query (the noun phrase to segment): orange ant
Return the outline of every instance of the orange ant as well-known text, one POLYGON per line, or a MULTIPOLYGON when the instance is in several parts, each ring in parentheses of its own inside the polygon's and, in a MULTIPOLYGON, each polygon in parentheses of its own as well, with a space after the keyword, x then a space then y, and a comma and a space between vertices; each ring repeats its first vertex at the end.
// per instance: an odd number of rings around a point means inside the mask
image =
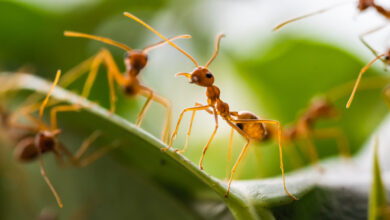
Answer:
POLYGON ((61 74, 61 70, 58 70, 54 81, 47 95, 39 107, 39 116, 37 119, 28 113, 37 106, 33 105, 26 107, 18 113, 23 114, 32 123, 36 126, 20 125, 13 120, 15 115, 10 116, 10 122, 5 124, 11 128, 15 128, 29 131, 29 133, 19 138, 19 141, 14 150, 14 153, 17 159, 22 162, 28 162, 38 158, 39 160, 41 173, 44 179, 51 190, 57 201, 58 205, 62 208, 63 204, 59 196, 51 182, 47 176, 42 159, 42 154, 50 152, 54 153, 59 162, 63 162, 61 155, 68 157, 71 163, 76 166, 82 167, 88 165, 109 151, 112 148, 102 148, 86 158, 82 159, 81 158, 92 142, 96 140, 100 134, 95 132, 88 138, 83 143, 75 155, 74 155, 65 147, 57 141, 57 137, 61 132, 61 130, 57 128, 57 113, 69 111, 78 111, 82 108, 78 105, 61 105, 53 107, 50 112, 51 124, 49 125, 44 124, 42 120, 45 108, 48 104, 50 96, 58 82, 61 74))
MULTIPOLYGON (((385 18, 390 19, 390 10, 387 10, 381 6, 377 4, 376 4, 374 0, 358 0, 358 4, 357 7, 360 12, 366 11, 368 9, 372 7, 373 8, 380 14, 385 17, 385 18)), ((333 6, 310 13, 288 20, 280 24, 273 28, 273 31, 276 31, 288 24, 308 17, 325 12, 338 6, 343 5, 346 3, 344 2, 340 4, 337 4, 333 6)))
MULTIPOLYGON (((338 117, 339 113, 329 100, 325 98, 320 98, 312 101, 308 107, 298 118, 296 123, 287 128, 283 130, 283 140, 290 143, 297 140, 302 139, 306 141, 306 152, 312 162, 316 164, 318 161, 318 156, 313 143, 312 142, 312 138, 321 139, 326 139, 331 138, 336 140, 339 148, 339 152, 342 156, 349 157, 350 155, 349 144, 343 131, 337 128, 327 128, 316 130, 314 130, 314 125, 318 120, 323 119, 330 119, 338 117)), ((267 129, 269 132, 269 136, 272 137, 275 132, 271 129, 267 129)))
MULTIPOLYGON (((180 115, 176 128, 171 137, 168 147, 162 149, 162 151, 167 151, 172 145, 174 138, 175 140, 180 123, 185 112, 192 111, 193 113, 191 121, 191 127, 196 111, 202 110, 213 113, 216 124, 214 130, 209 140, 204 148, 199 164, 200 169, 203 169, 202 164, 203 159, 208 148, 218 129, 218 115, 222 117, 230 126, 244 137, 247 141, 244 147, 231 172, 231 176, 228 185, 227 191, 224 197, 228 197, 233 176, 239 163, 247 150, 248 147, 251 140, 255 138, 259 135, 264 135, 264 129, 263 131, 264 124, 272 124, 278 127, 278 137, 279 146, 284 189, 287 195, 296 200, 295 196, 288 192, 286 187, 285 180, 282 156, 281 135, 281 127, 279 122, 275 120, 249 119, 244 118, 237 112, 229 112, 229 105, 220 99, 220 91, 218 87, 214 85, 214 76, 208 69, 208 67, 218 55, 220 41, 224 35, 218 35, 216 41, 216 46, 214 54, 204 67, 198 65, 194 58, 167 38, 162 35, 140 19, 132 14, 125 12, 124 15, 138 22, 153 32, 188 57, 196 66, 195 70, 191 73, 179 73, 175 76, 184 76, 190 79, 190 82, 200 86, 207 88, 206 95, 208 100, 208 104, 204 105, 197 103, 195 107, 188 108, 184 109, 180 115), (245 130, 241 130, 235 123, 240 123, 244 124, 245 130)), ((189 137, 190 129, 187 137, 189 137)))
MULTIPOLYGON (((64 82, 67 86, 90 68, 90 71, 82 92, 82 96, 86 98, 88 97, 92 86, 96 77, 99 67, 101 63, 105 64, 107 68, 108 80, 110 91, 110 111, 114 113, 116 98, 114 83, 115 82, 121 86, 125 94, 129 96, 141 95, 147 98, 145 103, 137 117, 136 125, 140 126, 146 112, 150 105, 152 100, 161 104, 166 110, 166 119, 164 128, 162 132, 162 140, 166 142, 169 134, 171 111, 171 106, 169 101, 155 93, 152 89, 143 85, 139 77, 140 73, 148 63, 148 57, 147 53, 151 50, 156 48, 166 43, 165 40, 148 46, 141 50, 134 50, 126 45, 107 38, 81 33, 69 31, 65 31, 64 35, 68 37, 78 37, 91 39, 115 46, 126 51, 124 61, 126 69, 124 74, 122 75, 111 54, 107 49, 103 49, 91 58, 82 63, 72 71, 64 82)), ((190 38, 190 35, 181 35, 170 38, 171 41, 178 39, 190 38)))

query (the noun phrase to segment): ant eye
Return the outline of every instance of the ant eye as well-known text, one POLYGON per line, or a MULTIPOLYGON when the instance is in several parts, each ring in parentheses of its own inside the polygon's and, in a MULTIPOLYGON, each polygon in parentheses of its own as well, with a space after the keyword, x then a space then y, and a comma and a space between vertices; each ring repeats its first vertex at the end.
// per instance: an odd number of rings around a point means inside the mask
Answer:
POLYGON ((390 57, 388 56, 383 57, 386 59, 384 60, 389 60, 390 57))
POLYGON ((208 78, 212 78, 213 75, 211 73, 207 73, 206 76, 208 78))

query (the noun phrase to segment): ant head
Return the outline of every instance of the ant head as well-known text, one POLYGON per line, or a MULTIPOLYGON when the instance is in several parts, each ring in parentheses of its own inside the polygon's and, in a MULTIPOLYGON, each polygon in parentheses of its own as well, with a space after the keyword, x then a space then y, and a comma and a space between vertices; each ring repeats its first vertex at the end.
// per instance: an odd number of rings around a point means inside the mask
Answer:
POLYGON ((132 70, 134 70, 138 73, 145 67, 148 61, 148 55, 142 51, 138 51, 135 50, 131 51, 127 51, 124 58, 127 69, 132 70))
POLYGON ((35 147, 39 149, 42 153, 45 152, 53 150, 55 146, 56 142, 56 136, 62 132, 59 130, 50 131, 46 130, 44 130, 39 132, 38 132, 35 137, 35 147))
POLYGON ((389 49, 385 52, 384 57, 385 58, 383 58, 386 64, 390 65, 390 49, 389 49))
POLYGON ((179 73, 175 75, 178 76, 185 76, 190 79, 190 83, 194 83, 197 85, 205 87, 209 87, 213 85, 214 81, 214 77, 212 73, 206 68, 202 67, 198 67, 191 73, 179 73))
POLYGON ((374 0, 359 0, 358 5, 358 7, 359 11, 363 11, 372 6, 374 2, 374 0))
POLYGON ((212 73, 208 70, 208 66, 212 63, 218 54, 219 50, 220 41, 224 36, 225 35, 221 34, 216 37, 215 51, 213 55, 204 67, 198 65, 197 63, 191 56, 184 52, 179 48, 175 45, 174 46, 181 51, 191 59, 197 67, 192 73, 179 73, 175 75, 177 76, 185 76, 190 79, 190 83, 194 83, 200 86, 207 87, 211 87, 214 83, 214 77, 212 73))

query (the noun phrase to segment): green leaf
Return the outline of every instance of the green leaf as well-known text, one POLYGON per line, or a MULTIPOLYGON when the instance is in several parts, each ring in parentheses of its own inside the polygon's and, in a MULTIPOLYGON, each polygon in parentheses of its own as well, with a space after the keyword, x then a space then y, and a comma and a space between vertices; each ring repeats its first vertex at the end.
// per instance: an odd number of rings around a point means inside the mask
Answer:
POLYGON ((382 220, 389 219, 390 215, 389 217, 386 195, 386 190, 383 183, 381 175, 381 171, 378 158, 378 139, 377 141, 376 139, 374 148, 373 169, 373 181, 372 181, 370 194, 369 201, 369 220, 382 220))
MULTIPOLYGON (((361 178, 359 172, 344 171, 345 162, 330 162, 322 165, 325 169, 324 175, 313 168, 300 171, 287 176, 287 189, 300 199, 294 202, 284 193, 281 177, 260 180, 238 181, 233 182, 229 198, 225 198, 226 183, 207 174, 186 158, 172 151, 164 153, 159 150, 167 146, 145 131, 89 101, 63 89, 56 87, 51 98, 69 103, 78 104, 84 107, 82 112, 63 114, 59 115, 59 125, 63 132, 60 140, 66 146, 74 146, 93 131, 101 130, 104 134, 96 147, 104 147, 118 140, 122 145, 111 153, 116 162, 109 162, 107 157, 102 158, 86 168, 59 170, 53 161, 45 161, 49 175, 61 196, 65 205, 60 216, 71 216, 73 211, 85 206, 85 197, 93 196, 93 201, 86 204, 98 203, 92 210, 93 219, 121 218, 146 219, 154 218, 165 219, 214 219, 231 218, 231 214, 237 219, 312 219, 319 215, 331 217, 332 213, 341 212, 346 206, 336 205, 346 197, 357 202, 363 199, 358 191, 346 194, 345 189, 350 183, 350 178, 346 173, 355 175, 357 179, 361 178), (329 206, 328 201, 332 201, 334 212, 320 213, 329 206), (232 214, 226 213, 227 206, 232 214), (312 209, 307 210, 308 204, 312 209), (338 180, 335 184, 334 179, 338 180)), ((24 74, 2 74, 0 78, 1 85, 0 94, 5 92, 27 90, 44 94, 50 89, 50 83, 32 75, 24 74)), ((54 199, 39 173, 39 168, 36 163, 26 168, 28 175, 23 183, 33 190, 33 196, 28 201, 32 202, 35 213, 50 204, 55 204, 54 199)), ((14 218, 21 213, 10 211, 16 209, 6 208, 13 214, 4 214, 14 218)), ((357 211, 355 206, 348 206, 348 213, 357 211)), ((72 152, 77 148, 71 148, 72 152)))

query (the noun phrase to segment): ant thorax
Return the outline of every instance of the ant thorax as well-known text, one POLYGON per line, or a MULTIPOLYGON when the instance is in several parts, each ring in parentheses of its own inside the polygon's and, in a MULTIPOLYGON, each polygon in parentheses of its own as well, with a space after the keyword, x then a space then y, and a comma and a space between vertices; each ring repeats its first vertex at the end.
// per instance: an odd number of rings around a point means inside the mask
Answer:
POLYGON ((21 140, 15 148, 14 153, 15 156, 19 161, 24 162, 29 162, 37 158, 38 154, 37 148, 36 148, 34 143, 29 137, 25 137, 27 138, 21 140))
POLYGON ((220 89, 218 87, 214 86, 209 86, 211 87, 207 87, 206 94, 206 95, 208 99, 208 103, 209 105, 213 105, 213 106, 215 105, 217 100, 219 99, 220 95, 220 89))
POLYGON ((230 118, 230 114, 229 105, 221 100, 219 99, 218 98, 216 104, 216 108, 217 110, 219 115, 224 118, 230 118))
POLYGON ((125 94, 129 96, 134 96, 138 94, 140 92, 141 88, 140 82, 137 76, 129 76, 131 77, 126 77, 126 84, 122 87, 125 94))
POLYGON ((53 150, 56 144, 55 134, 52 132, 45 130, 47 131, 41 131, 35 136, 35 140, 34 143, 36 148, 40 148, 39 149, 42 153, 46 152, 51 151, 53 150))
POLYGON ((147 54, 142 51, 130 51, 125 54, 125 60, 126 72, 128 76, 137 76, 143 68, 147 65, 148 59, 148 58, 147 54))

